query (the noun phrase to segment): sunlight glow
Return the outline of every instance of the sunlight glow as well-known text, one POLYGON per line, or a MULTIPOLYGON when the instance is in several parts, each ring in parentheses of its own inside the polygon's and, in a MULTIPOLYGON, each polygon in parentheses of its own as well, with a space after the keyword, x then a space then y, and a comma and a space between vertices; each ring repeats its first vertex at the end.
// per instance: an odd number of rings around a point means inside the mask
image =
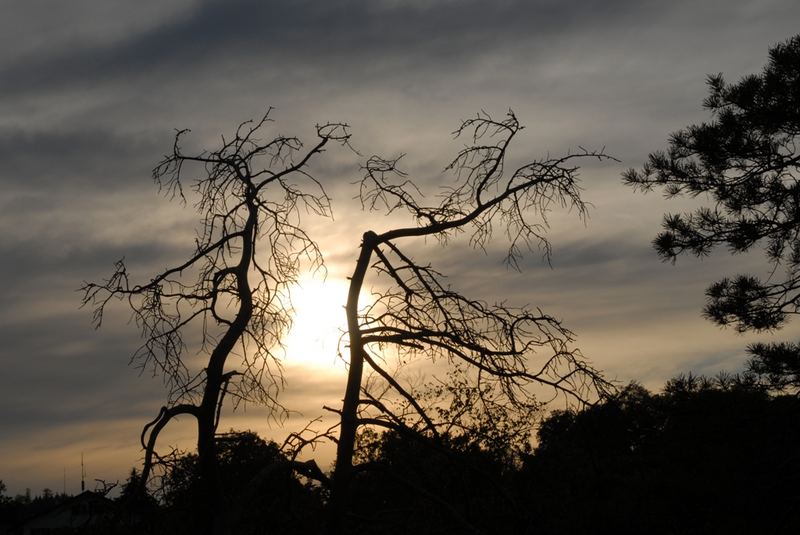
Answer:
POLYGON ((343 364, 337 355, 338 342, 346 327, 345 305, 347 296, 348 286, 345 280, 330 278, 323 280, 319 278, 305 277, 290 291, 295 314, 292 327, 286 339, 286 363, 316 369, 343 369, 343 364))

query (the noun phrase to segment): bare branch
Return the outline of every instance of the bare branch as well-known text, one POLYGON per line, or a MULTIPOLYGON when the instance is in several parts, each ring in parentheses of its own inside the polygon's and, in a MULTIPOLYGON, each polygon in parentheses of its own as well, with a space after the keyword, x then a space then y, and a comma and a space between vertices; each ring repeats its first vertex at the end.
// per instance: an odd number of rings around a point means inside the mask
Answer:
POLYGON ((219 492, 215 437, 225 399, 234 404, 255 402, 268 406, 272 419, 281 420, 287 412, 277 398, 283 384, 280 340, 291 324, 292 309, 287 294, 303 268, 325 266, 317 245, 302 228, 306 214, 330 216, 330 198, 310 168, 313 161, 331 144, 349 145, 349 126, 337 122, 316 126, 316 143, 307 150, 299 138, 280 135, 261 140, 271 120, 272 107, 259 120, 242 122, 230 137, 223 136, 217 148, 193 154, 183 152, 182 142, 188 130, 177 131, 172 149, 153 170, 153 178, 167 198, 177 198, 184 204, 191 200, 199 218, 194 247, 187 259, 161 271, 144 283, 133 283, 123 260, 117 262, 111 277, 99 283, 84 283, 82 305, 92 307, 94 324, 99 328, 107 305, 114 299, 126 302, 144 341, 134 354, 131 363, 162 375, 169 389, 169 403, 142 431, 142 445, 145 450, 145 483, 155 459, 160 462, 154 446, 161 430, 178 415, 191 414, 198 422, 198 453, 207 499, 219 492), (190 335, 200 334, 199 347, 189 346, 190 335))
POLYGON ((454 136, 470 138, 468 143, 444 170, 455 175, 455 184, 441 190, 437 207, 420 204, 421 192, 398 166, 400 158, 369 157, 359 189, 363 208, 387 212, 406 211, 414 218, 415 226, 393 228, 380 233, 365 231, 350 285, 347 304, 349 360, 348 380, 341 411, 341 425, 332 490, 332 532, 338 532, 347 510, 358 429, 368 426, 435 436, 480 436, 479 446, 508 443, 503 440, 529 444, 530 426, 519 434, 503 423, 516 422, 512 414, 529 416, 543 406, 536 396, 536 387, 546 387, 569 402, 590 403, 613 388, 600 372, 588 365, 579 351, 573 347, 574 335, 556 319, 539 311, 468 299, 445 283, 443 275, 427 264, 419 263, 401 249, 400 242, 408 238, 435 236, 443 245, 456 233, 469 232, 470 246, 485 250, 499 228, 508 242, 506 261, 515 268, 524 252, 538 247, 549 261, 551 249, 546 236, 548 211, 557 208, 575 211, 580 218, 585 217, 587 206, 580 197, 577 161, 588 158, 604 161, 612 158, 601 151, 582 151, 559 157, 530 161, 509 172, 506 165, 509 149, 522 127, 512 111, 499 121, 483 112, 461 123, 454 136), (433 397, 415 387, 399 370, 391 374, 376 361, 382 355, 396 357, 401 364, 424 360, 446 363, 458 371, 459 390, 438 389, 433 397), (368 274, 374 275, 373 303, 361 311, 357 299, 368 274), (381 380, 364 379, 364 362, 381 380))

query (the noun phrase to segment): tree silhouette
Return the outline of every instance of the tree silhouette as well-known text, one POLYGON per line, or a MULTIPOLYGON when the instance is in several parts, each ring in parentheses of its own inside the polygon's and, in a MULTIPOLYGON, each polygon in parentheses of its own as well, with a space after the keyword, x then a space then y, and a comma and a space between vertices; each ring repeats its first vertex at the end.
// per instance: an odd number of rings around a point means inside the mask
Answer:
POLYGON ((516 463, 503 462, 509 455, 497 455, 498 451, 489 451, 470 443, 465 435, 455 436, 441 434, 437 437, 415 435, 389 430, 378 435, 367 428, 358 438, 358 464, 363 468, 354 480, 351 531, 366 534, 439 533, 518 533, 520 526, 518 522, 520 497, 513 494, 512 481, 518 467, 516 463))
POLYGON ((795 533, 800 526, 798 483, 800 479, 800 433, 796 424, 800 409, 798 397, 769 395, 751 376, 723 374, 710 378, 688 374, 669 380, 662 393, 655 394, 634 383, 598 404, 581 411, 555 411, 540 426, 537 447, 519 469, 515 491, 525 506, 519 511, 529 529, 521 532, 542 534, 637 533, 795 533))
POLYGON ((691 213, 665 215, 663 230, 654 241, 655 248, 664 259, 673 260, 687 251, 704 257, 716 246, 727 246, 732 253, 746 252, 758 244, 762 245, 773 273, 766 281, 750 274, 722 279, 708 287, 705 314, 720 325, 734 325, 740 331, 769 329, 781 326, 789 314, 796 314, 800 308, 800 184, 797 176, 800 160, 797 145, 800 134, 800 39, 800 34, 770 49, 768 63, 761 74, 746 76, 736 84, 727 84, 721 74, 708 77, 709 93, 703 106, 711 112, 711 121, 691 126, 672 134, 667 152, 653 152, 641 170, 629 169, 624 175, 625 182, 645 191, 661 187, 668 197, 706 195, 712 203, 691 213))
POLYGON ((116 298, 126 301, 145 342, 132 357, 133 364, 162 374, 169 389, 168 402, 142 432, 145 460, 141 480, 146 482, 153 465, 162 459, 156 451, 157 436, 171 420, 183 414, 196 419, 198 462, 202 487, 200 511, 206 516, 201 528, 214 533, 226 531, 215 435, 226 395, 235 401, 264 403, 276 418, 284 411, 276 397, 283 380, 275 352, 290 321, 291 308, 286 291, 296 280, 302 263, 318 266, 323 262, 316 245, 301 227, 300 215, 304 210, 328 216, 330 200, 308 166, 331 142, 346 144, 349 138, 348 126, 332 122, 316 127, 317 142, 307 149, 297 137, 278 136, 264 141, 261 137, 270 121, 271 108, 259 121, 242 123, 233 135, 214 150, 185 155, 180 144, 187 130, 178 131, 172 150, 153 170, 153 178, 167 196, 186 202, 184 183, 189 182, 200 221, 194 250, 187 260, 163 271, 144 284, 131 282, 124 260, 117 261, 114 273, 104 282, 83 284, 83 304, 93 307, 95 325, 100 326, 107 303, 116 298), (187 337, 200 333, 200 348, 188 347, 187 337))
MULTIPOLYGON (((294 474, 292 463, 281 453, 277 444, 263 440, 256 433, 248 431, 238 432, 231 431, 218 436, 218 459, 221 469, 221 488, 231 504, 231 510, 228 519, 230 532, 238 533, 314 533, 321 524, 322 512, 322 500, 318 489, 301 483, 294 474)), ((164 533, 194 533, 203 529, 202 507, 199 460, 197 454, 187 454, 175 459, 167 469, 163 479, 162 494, 166 523, 160 527, 164 533)))
POLYGON ((800 344, 782 342, 769 344, 757 343, 747 347, 751 357, 748 363, 747 370, 761 379, 765 386, 774 391, 800 395, 800 344))
POLYGON ((419 190, 399 167, 399 158, 370 157, 366 162, 359 196, 366 209, 408 213, 417 224, 379 232, 365 231, 350 284, 347 302, 348 379, 341 409, 336 461, 331 484, 331 532, 345 531, 345 517, 350 507, 356 438, 360 429, 367 426, 432 437, 453 429, 453 415, 436 414, 442 403, 429 403, 398 370, 392 370, 387 355, 396 354, 400 363, 421 360, 454 365, 461 378, 478 393, 469 402, 496 410, 528 410, 539 405, 531 387, 544 386, 580 402, 607 391, 608 385, 572 345, 574 335, 555 318, 538 310, 484 302, 466 297, 446 284, 443 276, 429 264, 417 262, 402 245, 416 238, 436 238, 444 245, 457 234, 468 232, 470 246, 481 250, 490 247, 496 226, 508 239, 507 261, 514 267, 524 251, 538 247, 549 257, 551 247, 545 236, 548 211, 555 207, 571 209, 583 217, 586 208, 580 197, 575 163, 582 158, 608 159, 604 152, 588 152, 531 161, 507 170, 507 151, 522 127, 512 111, 499 121, 482 112, 461 124, 454 135, 468 138, 468 143, 445 169, 455 174, 455 184, 440 191, 441 203, 430 207, 422 203, 419 190), (370 274, 374 278, 373 303, 362 310, 358 298, 370 274))

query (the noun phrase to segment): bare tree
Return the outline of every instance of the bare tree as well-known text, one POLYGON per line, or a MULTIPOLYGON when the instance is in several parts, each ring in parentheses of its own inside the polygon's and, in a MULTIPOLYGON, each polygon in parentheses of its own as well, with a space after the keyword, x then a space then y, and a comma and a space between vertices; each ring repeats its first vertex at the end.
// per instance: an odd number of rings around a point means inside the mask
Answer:
POLYGON ((368 210, 407 211, 417 224, 381 232, 365 231, 350 285, 346 307, 349 350, 348 380, 341 409, 335 409, 341 420, 335 469, 331 482, 331 531, 340 533, 349 507, 351 486, 356 468, 353 463, 356 437, 362 426, 374 426, 432 436, 454 429, 453 413, 435 410, 402 375, 391 369, 387 354, 396 354, 403 363, 422 358, 463 368, 462 378, 475 388, 474 402, 484 404, 488 415, 499 409, 528 411, 538 403, 533 390, 538 384, 583 404, 605 393, 610 386, 573 346, 573 334, 556 319, 538 309, 518 308, 471 299, 451 288, 430 264, 419 263, 400 244, 414 238, 436 237, 444 244, 458 233, 468 232, 470 246, 480 249, 489 247, 496 227, 509 239, 506 259, 513 267, 525 251, 539 247, 549 260, 550 245, 545 236, 548 211, 553 208, 571 209, 583 218, 587 209, 580 197, 575 161, 588 158, 608 160, 604 152, 585 151, 556 158, 533 160, 513 169, 507 169, 508 149, 522 127, 511 110, 503 120, 495 120, 484 112, 463 122, 454 134, 470 139, 445 170, 455 173, 455 185, 442 190, 440 204, 426 207, 419 199, 422 194, 399 167, 399 160, 372 156, 365 164, 359 192, 362 203, 368 210), (363 311, 358 299, 370 273, 374 279, 374 302, 363 311), (437 415, 448 415, 443 422, 437 415))
POLYGON ((162 374, 169 389, 168 402, 141 433, 145 457, 141 481, 146 482, 154 464, 161 460, 155 448, 159 434, 176 416, 191 416, 197 421, 197 447, 205 500, 200 509, 210 516, 206 525, 209 532, 225 531, 224 505, 220 491, 215 436, 226 395, 236 404, 252 401, 266 405, 277 418, 285 411, 275 397, 283 384, 278 354, 281 336, 289 326, 291 309, 286 290, 295 283, 302 265, 321 266, 322 258, 315 242, 303 230, 300 220, 304 211, 329 216, 329 199, 319 181, 310 172, 308 164, 332 142, 347 144, 350 135, 346 124, 330 123, 316 127, 317 143, 306 149, 299 138, 278 136, 265 141, 260 137, 270 121, 271 108, 259 121, 242 123, 230 139, 223 137, 220 148, 187 156, 180 147, 186 129, 177 133, 172 151, 152 171, 155 181, 167 196, 186 202, 183 185, 190 184, 201 220, 193 254, 185 261, 158 274, 145 284, 131 282, 124 261, 117 262, 115 272, 104 282, 83 284, 83 304, 93 307, 95 324, 100 327, 107 304, 116 298, 126 301, 145 341, 132 358, 133 364, 162 374), (186 341, 199 335, 199 348, 186 341))

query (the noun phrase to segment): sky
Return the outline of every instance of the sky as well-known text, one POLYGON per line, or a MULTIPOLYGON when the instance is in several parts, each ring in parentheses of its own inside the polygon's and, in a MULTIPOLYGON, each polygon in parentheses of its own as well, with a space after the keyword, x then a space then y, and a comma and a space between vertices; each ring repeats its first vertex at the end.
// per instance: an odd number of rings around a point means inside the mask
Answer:
MULTIPOLYGON (((518 273, 503 266, 500 246, 477 252, 456 243, 444 250, 434 244, 417 245, 418 255, 429 254, 455 287, 483 299, 539 306, 577 333, 577 344, 593 364, 622 385, 634 379, 655 390, 678 372, 711 373, 741 370, 748 342, 797 338, 796 322, 775 334, 741 335, 720 328, 701 318, 705 287, 717 278, 742 272, 764 273, 766 265, 758 253, 735 257, 722 250, 706 259, 680 258, 675 265, 659 261, 651 246, 663 214, 693 205, 634 192, 621 183, 620 172, 641 165, 649 152, 665 147, 670 132, 709 117, 702 108, 707 74, 723 72, 730 81, 763 68, 769 46, 793 36, 800 18, 800 4, 793 0, 657 1, 389 0, 312 1, 194 0, 73 0, 69 2, 0 0, 0 270, 5 286, 0 298, 0 476, 12 495, 27 488, 78 491, 82 452, 89 479, 120 480, 141 458, 137 440, 143 424, 155 417, 166 396, 161 380, 127 365, 139 339, 123 307, 112 308, 102 330, 92 328, 90 310, 79 309, 81 284, 110 275, 114 261, 124 256, 140 281, 187 256, 193 244, 194 212, 160 196, 150 177, 151 169, 170 148, 175 129, 191 128, 190 146, 213 149, 222 134, 273 106, 274 132, 313 140, 314 124, 340 120, 351 125, 353 144, 361 154, 404 155, 405 170, 429 196, 453 178, 441 172, 462 145, 450 135, 461 120, 483 110, 500 117, 511 107, 526 128, 512 151, 512 159, 562 154, 580 147, 604 150, 620 162, 590 163, 581 171, 584 199, 593 205, 587 223, 568 213, 553 212, 548 236, 554 246, 551 267, 537 254, 526 256, 518 273)), ((322 404, 337 405, 342 395, 342 365, 335 363, 335 343, 324 340, 336 325, 305 332, 341 311, 346 277, 353 267, 361 234, 369 228, 380 232, 395 220, 361 211, 353 183, 359 176, 359 157, 344 149, 331 149, 312 165, 333 200, 334 221, 310 220, 307 226, 327 257, 327 281, 307 280, 312 306, 333 311, 302 317, 289 340, 311 339, 320 355, 289 358, 283 404, 296 411, 288 423, 294 426, 322 414, 322 404)), ((222 427, 250 428, 278 440, 287 433, 255 406, 226 416, 222 427)), ((182 421, 166 434, 163 443, 191 448, 192 426, 182 421)))

